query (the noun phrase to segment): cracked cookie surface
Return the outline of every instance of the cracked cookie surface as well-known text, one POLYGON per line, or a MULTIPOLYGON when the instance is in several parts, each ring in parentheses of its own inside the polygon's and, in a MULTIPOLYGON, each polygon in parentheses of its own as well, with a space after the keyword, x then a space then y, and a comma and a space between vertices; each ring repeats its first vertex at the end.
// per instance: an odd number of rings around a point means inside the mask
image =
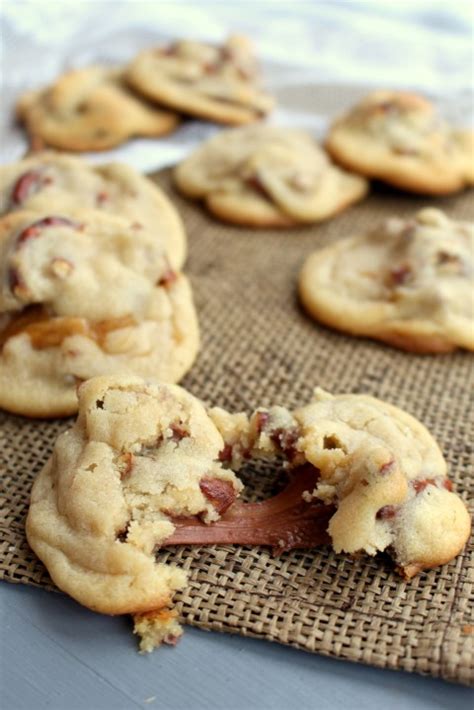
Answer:
POLYGON ((49 87, 28 92, 21 97, 17 105, 17 115, 24 124, 29 135, 32 147, 36 149, 49 146, 69 151, 98 151, 110 149, 133 137, 156 137, 166 134, 175 129, 179 121, 176 114, 149 104, 133 93, 124 82, 122 71, 102 66, 93 66, 67 72, 49 87))
POLYGON ((171 271, 165 252, 154 234, 124 219, 96 211, 78 210, 67 217, 24 211, 9 214, 0 220, 0 406, 10 411, 31 416, 63 416, 77 411, 76 382, 101 374, 119 372, 159 377, 168 382, 176 381, 189 369, 196 355, 199 342, 198 326, 190 288, 185 275, 171 271))
POLYGON ((49 152, 44 152, 8 165, 0 166, 0 215, 19 210, 34 210, 65 214, 68 210, 87 209, 96 209, 124 217, 152 232, 160 239, 165 247, 172 267, 178 269, 183 265, 186 252, 186 238, 183 224, 175 208, 159 187, 126 164, 114 163, 92 166, 80 158, 49 152))
POLYGON ((472 131, 455 129, 442 120, 431 102, 420 95, 393 91, 376 91, 366 97, 347 113, 333 123, 326 140, 326 147, 334 160, 346 168, 370 178, 376 178, 402 189, 422 194, 432 195, 452 193, 474 184, 474 135, 472 131))
POLYGON ((182 40, 165 47, 145 50, 136 57, 126 71, 126 78, 130 85, 148 98, 178 111, 217 122, 235 125, 254 122, 269 112, 273 107, 273 99, 263 92, 259 85, 259 77, 252 45, 246 37, 232 36, 221 47, 189 40, 182 40))
POLYGON ((413 219, 392 218, 365 234, 344 239, 308 256, 299 278, 300 297, 306 309, 316 320, 350 334, 372 337, 409 351, 424 353, 448 352, 458 348, 474 349, 474 229, 471 224, 451 220, 440 210, 427 208, 417 213, 413 219))
POLYGON ((174 176, 176 186, 186 196, 203 200, 210 212, 225 221, 258 227, 282 227, 314 222, 327 219, 365 196, 369 186, 365 179, 342 170, 332 164, 324 152, 310 135, 297 130, 260 125, 244 127, 223 131, 203 144, 175 169, 174 176))

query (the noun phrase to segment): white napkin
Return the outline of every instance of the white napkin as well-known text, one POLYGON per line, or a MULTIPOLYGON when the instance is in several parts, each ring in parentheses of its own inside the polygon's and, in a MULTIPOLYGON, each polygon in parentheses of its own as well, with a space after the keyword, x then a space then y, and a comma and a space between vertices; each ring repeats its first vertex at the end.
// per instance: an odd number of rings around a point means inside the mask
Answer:
MULTIPOLYGON (((198 3, 158 0, 145 2, 137 1, 98 0, 94 2, 34 0, 2 0, 2 51, 0 57, 2 92, 2 113, 0 127, 0 162, 10 162, 22 156, 28 146, 24 133, 14 122, 14 102, 25 89, 44 86, 66 69, 99 62, 125 63, 143 48, 181 37, 190 37, 219 42, 231 32, 247 33, 255 42, 263 65, 266 84, 271 91, 285 96, 292 87, 331 83, 343 86, 415 88, 441 100, 446 113, 463 123, 469 122, 472 105, 472 20, 469 0, 452 3, 421 0, 386 4, 379 1, 242 0, 231 2, 202 0, 198 3)), ((177 162, 217 129, 213 124, 189 120, 170 136, 156 140, 135 139, 107 153, 86 154, 94 163, 115 160, 126 161, 144 172, 177 162)), ((302 126, 320 137, 324 132, 329 117, 316 111, 304 112, 287 99, 282 101, 270 121, 283 125, 302 126)))

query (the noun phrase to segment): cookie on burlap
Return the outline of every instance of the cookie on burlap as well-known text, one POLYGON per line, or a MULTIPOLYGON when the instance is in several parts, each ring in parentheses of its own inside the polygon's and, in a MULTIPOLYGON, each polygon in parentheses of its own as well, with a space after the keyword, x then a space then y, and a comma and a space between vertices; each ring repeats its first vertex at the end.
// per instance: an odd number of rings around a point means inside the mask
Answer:
MULTIPOLYGON (((363 395, 343 394, 334 396, 317 388, 313 402, 292 412, 282 407, 258 410, 249 418, 242 414, 231 414, 217 408, 209 412, 226 442, 226 456, 235 470, 250 456, 273 458, 278 455, 285 458, 296 476, 310 464, 317 473, 314 489, 303 491, 302 496, 309 506, 317 500, 332 508, 327 531, 334 550, 351 554, 389 552, 403 577, 409 578, 424 570, 446 563, 458 555, 469 537, 470 516, 463 502, 452 490, 452 484, 446 476, 446 463, 435 440, 422 424, 403 410, 375 398, 363 395)), ((291 518, 290 540, 282 534, 281 549, 304 546, 309 540, 297 539, 306 529, 298 530, 291 518)), ((324 510, 316 510, 315 515, 324 515, 324 510)))
POLYGON ((170 606, 174 592, 187 584, 185 571, 156 561, 155 550, 174 530, 173 518, 196 516, 208 523, 215 521, 232 502, 243 486, 233 473, 224 469, 218 459, 224 444, 221 436, 200 402, 178 386, 148 383, 133 377, 93 378, 78 389, 79 415, 76 424, 57 439, 51 459, 39 475, 33 487, 26 529, 29 544, 44 563, 57 586, 94 611, 110 614, 135 613, 136 630, 142 637, 141 650, 150 650, 162 641, 174 643, 181 632, 170 606))
POLYGON ((344 239, 310 255, 305 262, 299 278, 300 297, 310 315, 325 324, 351 334, 372 337, 408 351, 423 353, 440 353, 462 348, 474 350, 474 290, 472 278, 474 267, 474 228, 470 224, 451 220, 438 209, 427 208, 417 213, 413 219, 390 218, 368 233, 344 239))
POLYGON ((29 416, 64 416, 77 411, 76 383, 96 375, 119 372, 157 377, 168 382, 178 381, 194 362, 199 343, 198 326, 189 284, 185 276, 171 271, 164 249, 153 233, 124 219, 97 211, 79 210, 64 217, 25 211, 11 213, 0 220, 0 406, 10 411, 29 416))
POLYGON ((237 125, 256 121, 270 111, 274 104, 273 99, 262 91, 259 85, 259 78, 252 44, 246 37, 232 36, 220 47, 189 40, 182 40, 165 47, 149 49, 139 54, 125 72, 126 79, 133 88, 148 98, 180 112, 226 124, 237 125))
POLYGON ((416 193, 438 195, 452 193, 474 184, 474 135, 471 131, 455 129, 442 121, 433 104, 419 95, 393 91, 376 91, 369 95, 347 113, 335 121, 331 127, 326 142, 326 147, 334 160, 344 167, 368 177, 382 180, 396 187, 416 193))
POLYGON ((79 415, 74 427, 59 436, 51 458, 34 483, 26 526, 28 543, 44 563, 57 586, 93 610, 109 614, 134 614, 136 632, 142 636, 141 649, 148 651, 163 642, 174 643, 181 632, 171 605, 174 591, 186 585, 186 573, 156 558, 158 548, 176 544, 270 544, 281 551, 331 541, 336 552, 375 554, 390 549, 402 573, 409 578, 421 570, 447 562, 460 552, 470 532, 470 518, 462 501, 451 491, 445 461, 434 439, 417 420, 393 406, 365 395, 331 395, 317 389, 313 403, 292 412, 281 407, 259 410, 249 417, 219 409, 208 410, 181 387, 122 376, 93 378, 79 388, 79 415), (286 490, 268 501, 244 504, 236 500, 243 486, 233 472, 244 459, 286 457, 293 480, 286 490))
POLYGON ((47 211, 64 215, 70 209, 75 210, 79 208, 98 209, 124 217, 152 232, 159 238, 166 249, 169 260, 173 268, 179 269, 184 262, 186 251, 186 238, 183 224, 177 211, 159 187, 126 164, 112 163, 93 167, 80 158, 49 152, 44 152, 5 166, 0 166, 0 215, 20 209, 47 211))
POLYGON ((110 149, 133 137, 156 137, 166 134, 175 129, 179 120, 176 114, 148 104, 129 89, 123 81, 121 70, 100 66, 94 66, 67 72, 49 87, 39 90, 30 91, 21 97, 17 105, 18 118, 23 122, 30 137, 32 148, 37 149, 49 146, 68 151, 97 151, 110 149))
POLYGON ((368 182, 359 176, 348 173, 333 165, 311 136, 298 130, 262 125, 255 125, 223 131, 203 144, 176 168, 174 174, 175 184, 182 193, 193 198, 203 199, 208 210, 225 221, 257 227, 283 227, 325 220, 364 197, 368 189, 368 182))

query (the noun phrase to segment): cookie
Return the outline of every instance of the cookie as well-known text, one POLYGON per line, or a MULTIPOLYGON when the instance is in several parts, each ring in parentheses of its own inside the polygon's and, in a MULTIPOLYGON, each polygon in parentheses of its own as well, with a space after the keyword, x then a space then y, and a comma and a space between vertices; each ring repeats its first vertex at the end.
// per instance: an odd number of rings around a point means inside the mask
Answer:
POLYGON ((225 544, 271 545, 279 552, 331 542, 336 552, 375 554, 385 550, 391 552, 401 573, 408 578, 421 571, 447 562, 460 552, 470 532, 470 516, 446 476, 446 464, 436 442, 420 422, 396 407, 366 395, 332 395, 317 389, 312 403, 293 411, 280 407, 256 410, 251 416, 207 408, 181 387, 122 376, 93 378, 79 387, 79 415, 73 427, 58 437, 51 458, 34 482, 26 525, 28 543, 44 563, 57 586, 90 609, 108 614, 133 614, 142 649, 148 651, 162 642, 175 643, 181 632, 172 605, 174 592, 187 584, 185 571, 159 561, 159 548, 180 544, 225 544), (243 486, 232 470, 254 457, 285 460, 292 478, 286 490, 265 502, 242 503, 237 500, 243 486))
POLYGON ((366 97, 350 111, 334 122, 330 129, 326 142, 326 148, 336 162, 346 168, 371 178, 376 178, 403 190, 429 195, 442 195, 458 191, 474 183, 474 133, 455 129, 441 119, 432 103, 422 96, 405 92, 387 91, 376 91, 366 97))
POLYGON ((365 196, 368 189, 368 182, 359 176, 348 173, 333 165, 311 136, 297 130, 261 125, 254 125, 223 131, 202 145, 175 169, 174 178, 177 188, 186 196, 203 200, 210 212, 228 222, 256 227, 287 227, 327 219, 365 196))
POLYGON ((166 254, 153 233, 124 219, 96 211, 79 210, 65 217, 25 211, 11 213, 0 220, 0 406, 15 413, 37 417, 65 416, 77 410, 76 384, 95 375, 117 372, 157 377, 168 382, 178 381, 191 366, 197 353, 199 340, 197 320, 189 284, 185 276, 170 269, 166 254))
POLYGON ((149 99, 181 112, 220 123, 238 125, 253 122, 265 116, 273 107, 273 99, 261 90, 253 49, 249 40, 241 36, 231 36, 223 46, 216 46, 188 40, 179 41, 166 47, 148 49, 138 55, 126 70, 125 78, 131 86, 149 99))
POLYGON ((408 351, 422 353, 440 353, 462 348, 474 350, 474 296, 472 278, 474 263, 474 228, 470 224, 451 220, 438 209, 427 208, 417 213, 413 219, 392 218, 365 234, 344 239, 308 256, 299 277, 299 290, 301 301, 309 313, 320 322, 353 335, 372 337, 408 351))
POLYGON ((148 104, 129 89, 123 81, 122 70, 100 66, 94 66, 67 72, 49 87, 29 92, 22 96, 17 105, 18 118, 24 123, 34 150, 48 146, 68 151, 98 151, 110 149, 133 137, 156 137, 166 134, 175 129, 178 123, 178 115, 148 104))
POLYGON ((147 383, 135 377, 103 377, 90 380, 78 389, 79 415, 75 425, 57 439, 52 457, 35 481, 26 525, 27 541, 45 565, 58 587, 89 608, 107 614, 135 614, 136 630, 142 637, 141 650, 149 650, 160 641, 175 642, 180 633, 174 613, 169 609, 174 592, 186 585, 186 571, 156 560, 155 549, 165 542, 174 529, 174 520, 194 516, 211 524, 233 501, 243 486, 231 471, 225 470, 218 459, 224 445, 222 437, 199 401, 178 386, 147 383))
POLYGON ((0 167, 0 215, 13 211, 24 209, 66 214, 68 210, 87 209, 97 209, 124 217, 152 232, 161 240, 166 249, 171 266, 177 270, 183 265, 186 252, 186 237, 182 222, 175 208, 159 187, 127 165, 120 163, 112 163, 93 167, 81 159, 52 152, 44 152, 14 163, 0 167))
MULTIPOLYGON (((313 402, 292 412, 282 407, 258 410, 249 419, 243 414, 230 414, 218 408, 209 412, 226 442, 226 457, 235 471, 249 457, 286 459, 294 477, 305 476, 307 487, 311 482, 307 467, 312 468, 315 485, 302 493, 307 509, 299 508, 301 527, 297 526, 282 504, 282 494, 277 496, 279 505, 268 525, 283 512, 289 529, 276 546, 278 551, 312 545, 305 519, 311 513, 326 520, 329 540, 337 553, 374 555, 382 551, 388 551, 395 560, 399 572, 406 578, 450 561, 461 551, 470 534, 470 516, 462 500, 453 492, 445 461, 435 440, 421 423, 399 408, 369 396, 344 394, 334 396, 317 388, 313 402), (311 509, 315 502, 324 504, 324 508, 311 509)), ((313 529, 313 540, 318 544, 324 541, 320 529, 313 529)), ((178 530, 171 539, 177 542, 187 540, 178 530)), ((215 525, 216 530, 224 524, 225 517, 215 525)), ((194 533, 194 542, 200 542, 199 537, 194 533)), ((214 542, 220 541, 216 533, 214 542)))

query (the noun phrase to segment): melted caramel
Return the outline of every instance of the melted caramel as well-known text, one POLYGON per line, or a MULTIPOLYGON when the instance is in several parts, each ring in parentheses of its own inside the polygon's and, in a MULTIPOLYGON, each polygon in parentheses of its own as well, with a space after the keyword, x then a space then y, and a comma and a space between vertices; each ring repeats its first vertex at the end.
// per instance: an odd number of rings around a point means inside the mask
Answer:
POLYGON ((291 480, 285 490, 273 497, 262 502, 252 503, 234 502, 217 522, 205 524, 196 517, 172 519, 176 529, 162 546, 195 544, 200 545, 225 544, 270 545, 277 554, 295 548, 308 548, 331 542, 327 530, 329 520, 335 511, 334 507, 316 501, 306 502, 302 496, 304 492, 314 490, 320 471, 308 464, 293 471, 291 480))
POLYGON ((5 327, 0 333, 0 349, 12 337, 24 332, 29 336, 33 349, 43 349, 60 346, 65 338, 74 335, 83 335, 97 341, 102 348, 108 332, 135 325, 135 321, 132 316, 127 316, 99 321, 91 324, 86 318, 74 317, 53 316, 41 305, 29 306, 19 313, 11 316, 5 327))

